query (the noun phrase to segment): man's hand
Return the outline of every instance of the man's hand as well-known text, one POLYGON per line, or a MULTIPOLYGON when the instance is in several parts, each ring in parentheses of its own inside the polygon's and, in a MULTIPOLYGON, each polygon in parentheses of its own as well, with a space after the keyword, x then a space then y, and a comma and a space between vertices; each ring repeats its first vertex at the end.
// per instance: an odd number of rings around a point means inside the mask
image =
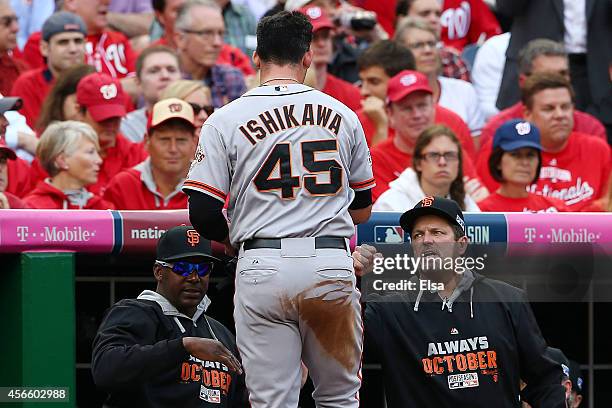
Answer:
POLYGON ((353 259, 353 263, 356 275, 363 276, 368 273, 372 271, 374 262, 374 258, 382 258, 382 254, 377 252, 376 248, 370 245, 365 244, 357 246, 352 254, 353 259))
POLYGON ((490 193, 487 188, 483 185, 481 183, 478 179, 470 179, 465 175, 463 179, 464 182, 465 192, 472 197, 473 200, 477 202, 481 201, 487 197, 488 197, 490 193))
POLYGON ((237 359, 222 343, 216 340, 193 337, 184 337, 183 342, 184 348, 193 356, 199 359, 219 362, 227 366, 232 371, 242 374, 242 370, 240 362, 237 359))
POLYGON ((385 109, 385 104, 383 100, 374 96, 369 96, 361 101, 363 111, 377 126, 382 125, 387 126, 388 122, 387 115, 385 109))

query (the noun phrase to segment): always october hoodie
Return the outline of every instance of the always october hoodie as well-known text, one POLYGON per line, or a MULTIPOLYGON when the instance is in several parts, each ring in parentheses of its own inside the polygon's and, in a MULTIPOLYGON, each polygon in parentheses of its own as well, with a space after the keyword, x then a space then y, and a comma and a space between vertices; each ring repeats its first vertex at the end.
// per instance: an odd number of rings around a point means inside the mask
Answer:
POLYGON ((388 408, 452 407, 489 408, 521 407, 519 383, 522 378, 534 392, 530 404, 534 407, 565 408, 564 389, 561 385, 562 367, 543 355, 546 345, 523 291, 504 283, 467 271, 449 299, 441 299, 437 292, 422 290, 417 294, 370 295, 367 300, 364 319, 365 330, 364 349, 364 361, 381 363, 388 408))

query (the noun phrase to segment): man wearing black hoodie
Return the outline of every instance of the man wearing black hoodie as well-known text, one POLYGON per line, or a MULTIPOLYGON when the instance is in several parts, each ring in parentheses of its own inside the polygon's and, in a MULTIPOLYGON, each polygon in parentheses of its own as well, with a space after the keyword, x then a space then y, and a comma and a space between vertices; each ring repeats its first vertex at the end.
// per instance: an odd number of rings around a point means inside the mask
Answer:
MULTIPOLYGON (((564 389, 561 385, 562 370, 560 365, 544 355, 546 345, 523 291, 502 282, 490 279, 467 269, 461 272, 439 268, 421 268, 414 280, 427 280, 436 285, 437 290, 415 290, 396 294, 370 295, 367 299, 364 320, 365 331, 364 348, 365 359, 382 364, 387 404, 390 408, 454 407, 491 408, 520 407, 520 379, 530 384, 529 402, 533 407, 565 408, 564 389)), ((463 215, 458 205, 452 200, 428 196, 401 216, 400 223, 403 229, 410 234, 415 258, 452 260, 458 266, 468 246, 463 215)), ((373 261, 375 248, 364 245, 353 254, 356 273, 364 273, 373 261)))
POLYGON ((206 295, 211 269, 221 261, 211 256, 210 241, 203 239, 190 225, 171 228, 160 238, 157 248, 157 258, 153 270, 157 285, 156 291, 145 290, 135 299, 124 299, 111 308, 101 325, 93 344, 92 373, 96 386, 110 394, 104 407, 113 408, 125 407, 238 408, 248 407, 248 397, 239 361, 234 356, 237 352, 234 337, 228 329, 204 313, 210 301, 206 295))

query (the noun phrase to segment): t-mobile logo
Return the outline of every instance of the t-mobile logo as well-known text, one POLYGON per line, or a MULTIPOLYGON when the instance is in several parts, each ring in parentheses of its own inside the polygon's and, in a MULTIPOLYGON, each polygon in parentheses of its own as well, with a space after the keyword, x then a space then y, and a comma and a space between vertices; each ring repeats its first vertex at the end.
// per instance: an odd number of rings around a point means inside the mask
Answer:
POLYGON ((26 242, 29 235, 28 231, 29 229, 29 227, 25 226, 18 226, 17 229, 17 236, 19 237, 19 241, 22 242, 26 242))
POLYGON ((536 236, 536 229, 534 228, 525 228, 524 231, 524 236, 528 243, 533 243, 536 236))

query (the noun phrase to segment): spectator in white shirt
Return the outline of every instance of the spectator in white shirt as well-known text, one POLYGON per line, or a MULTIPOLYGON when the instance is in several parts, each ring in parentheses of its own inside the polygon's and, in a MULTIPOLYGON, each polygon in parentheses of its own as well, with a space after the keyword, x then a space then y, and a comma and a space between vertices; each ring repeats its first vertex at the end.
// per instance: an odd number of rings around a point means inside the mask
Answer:
POLYGON ((452 199, 458 203, 462 210, 476 212, 480 211, 474 200, 465 192, 463 180, 463 162, 461 145, 455 134, 448 127, 441 125, 433 125, 422 132, 416 141, 412 166, 403 171, 397 179, 389 183, 389 189, 382 194, 373 205, 373 211, 391 211, 404 212, 413 207, 426 196, 433 196, 446 197, 452 199))
POLYGON ((479 107, 476 91, 470 83, 462 80, 440 76, 441 66, 441 61, 439 53, 440 43, 436 31, 423 21, 407 17, 402 22, 396 30, 395 39, 402 44, 410 49, 414 55, 416 62, 417 70, 423 73, 428 77, 430 86, 433 91, 434 100, 441 106, 451 110, 460 116, 467 124, 473 136, 478 137, 484 123, 484 117, 479 107))
POLYGON ((497 99, 501 83, 505 60, 505 55, 510 39, 510 32, 494 36, 485 41, 478 51, 471 72, 471 77, 473 86, 478 96, 480 109, 484 116, 486 121, 492 116, 498 114, 499 110, 496 106, 497 99))

